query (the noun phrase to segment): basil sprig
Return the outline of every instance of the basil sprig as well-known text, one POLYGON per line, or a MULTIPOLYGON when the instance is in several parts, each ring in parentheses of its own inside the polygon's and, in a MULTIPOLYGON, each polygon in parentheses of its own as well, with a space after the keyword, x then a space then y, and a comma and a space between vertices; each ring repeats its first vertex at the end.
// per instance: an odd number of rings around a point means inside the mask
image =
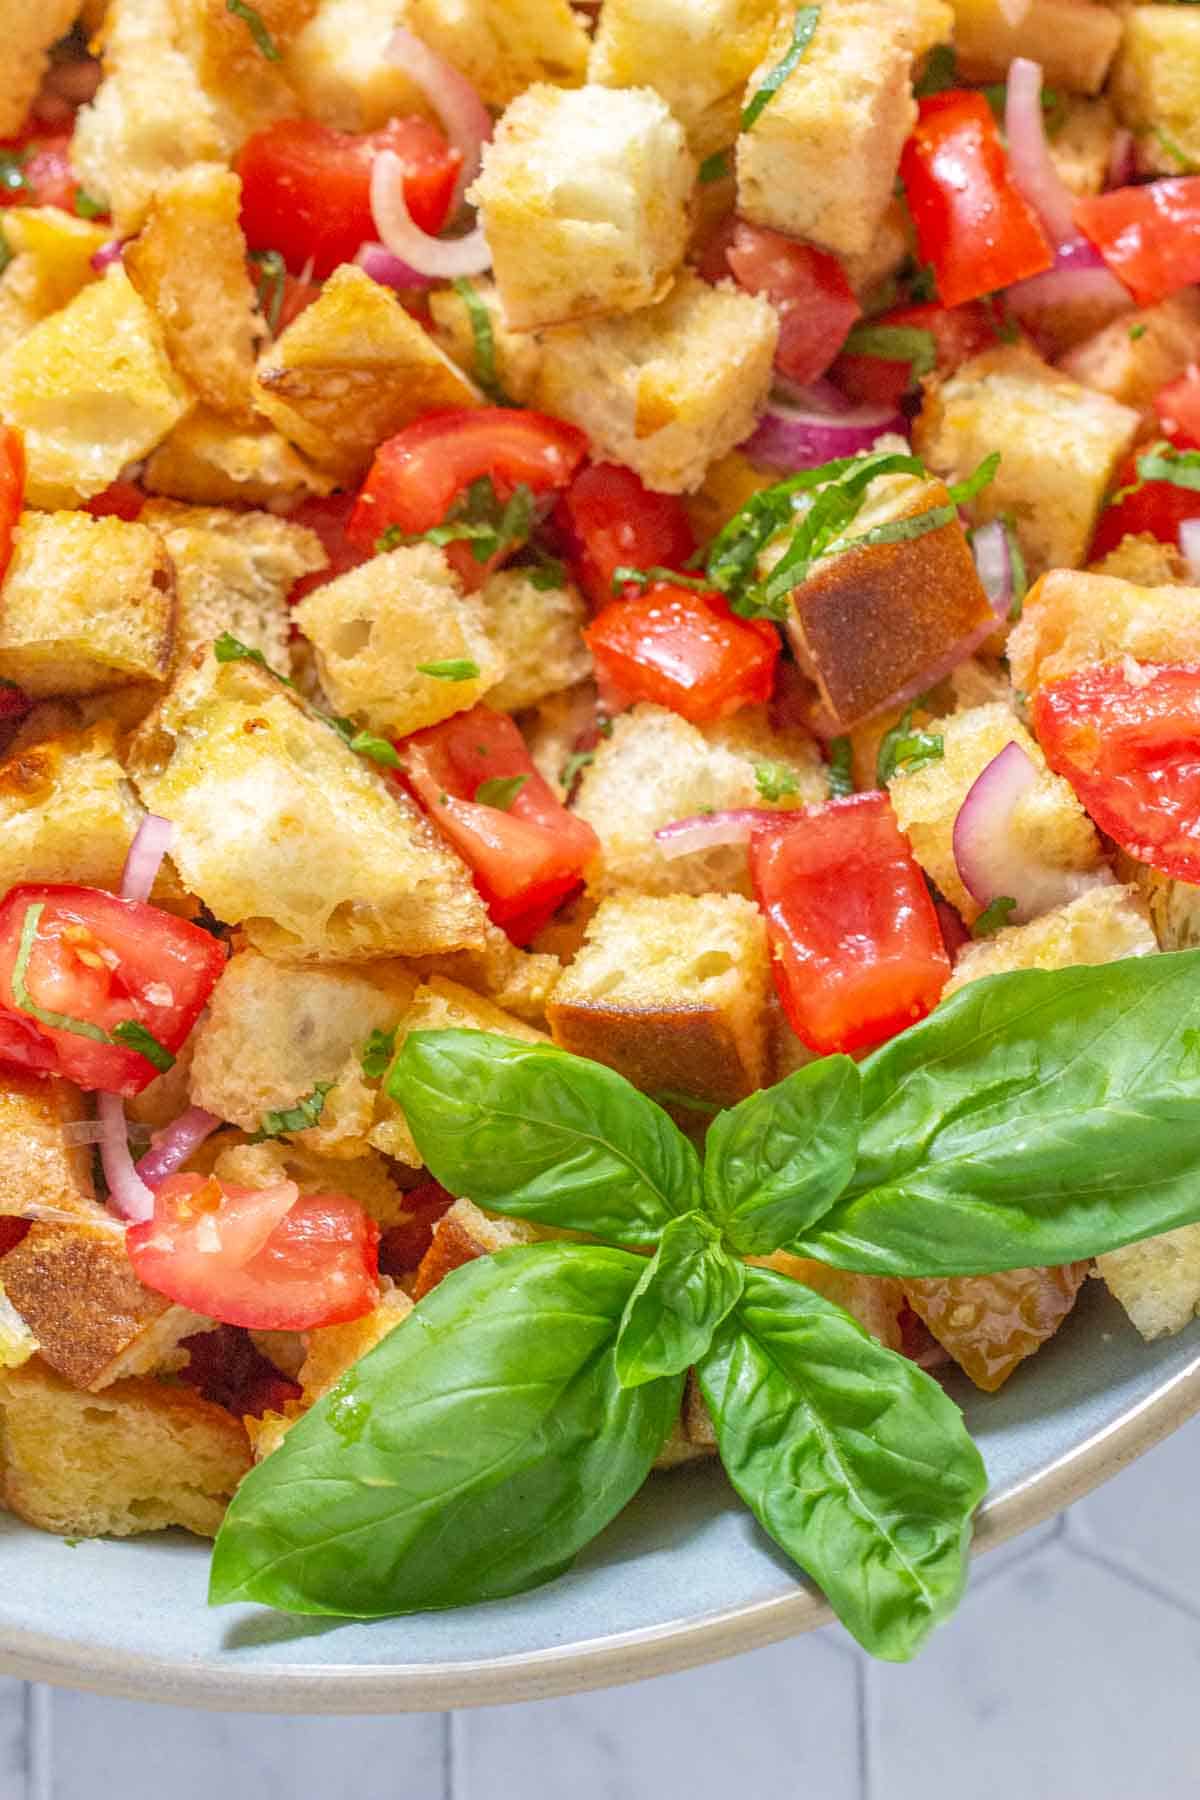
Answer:
POLYGON ((371 1616, 476 1602, 529 1588, 556 1576, 636 1491, 673 1427, 685 1369, 695 1367, 729 1477, 764 1529, 820 1585, 851 1632, 879 1657, 903 1661, 953 1608, 963 1586, 972 1515, 987 1486, 959 1410, 930 1376, 868 1336, 846 1312, 790 1277, 743 1262, 779 1249, 878 1276, 947 1276, 1076 1261, 1200 1219, 1200 950, 1093 967, 1010 973, 975 982, 862 1062, 828 1056, 715 1117, 703 1160, 661 1109, 611 1070, 554 1048, 467 1030, 410 1033, 386 1077, 431 1174, 449 1190, 500 1212, 623 1247, 574 1240, 518 1247, 457 1269, 295 1426, 237 1492, 216 1545, 211 1598, 260 1601, 295 1612, 371 1616))

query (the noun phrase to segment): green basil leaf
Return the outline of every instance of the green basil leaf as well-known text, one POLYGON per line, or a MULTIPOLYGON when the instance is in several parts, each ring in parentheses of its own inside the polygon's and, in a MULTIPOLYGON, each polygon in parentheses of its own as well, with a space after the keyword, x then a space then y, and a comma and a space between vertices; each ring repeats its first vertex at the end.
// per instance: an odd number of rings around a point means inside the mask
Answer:
POLYGON ((933 333, 921 328, 869 323, 863 323, 853 328, 843 346, 843 354, 856 355, 910 365, 910 378, 914 383, 921 376, 933 371, 937 365, 937 348, 933 333))
POLYGON ((290 1108, 262 1112, 260 1120, 260 1128, 251 1141, 257 1142, 291 1132, 301 1132, 316 1126, 322 1117, 327 1095, 335 1084, 332 1080, 316 1082, 313 1091, 290 1108))
POLYGON ((506 396, 498 375, 494 329, 490 313, 472 281, 464 276, 453 280, 453 289, 462 301, 467 312, 473 339, 475 359, 475 378, 478 386, 495 405, 511 406, 513 402, 506 396))
POLYGON ((386 1082, 388 1094, 401 1105, 426 1166, 443 1186, 490 1209, 535 1222, 584 1231, 613 1242, 637 1247, 656 1243, 670 1220, 698 1207, 701 1189, 699 1160, 691 1144, 664 1112, 613 1070, 557 1048, 471 1030, 410 1032, 386 1082))
POLYGON ((993 936, 1010 923, 1010 914, 1016 910, 1017 902, 1015 898, 1007 896, 998 896, 978 916, 971 928, 971 936, 977 939, 985 939, 993 936))
POLYGON ((249 1474, 234 1497, 214 1548, 210 1593, 212 1602, 260 1601, 295 1613, 371 1617, 468 1604, 521 1592, 554 1577, 629 1502, 647 1475, 680 1409, 683 1377, 624 1390, 615 1376, 614 1349, 620 1320, 644 1263, 624 1251, 548 1242, 483 1257, 455 1271, 288 1433, 283 1445, 249 1474))
POLYGON ((821 1587, 843 1623, 867 1650, 889 1661, 910 1659, 932 1628, 952 1612, 964 1587, 972 1514, 986 1491, 986 1473, 958 1409, 935 1381, 906 1359, 876 1343, 843 1309, 774 1271, 749 1269, 743 1299, 721 1328, 697 1372, 714 1423, 719 1451, 731 1482, 766 1531, 821 1587))
POLYGON ((120 1022, 113 1027, 111 1035, 113 1041, 136 1052, 160 1072, 165 1073, 175 1065, 176 1057, 139 1021, 131 1018, 120 1022))
POLYGON ((710 185, 732 173, 729 151, 718 151, 705 158, 701 163, 699 169, 699 181, 701 185, 710 185))
POLYGON ((372 1030, 360 1054, 360 1062, 367 1079, 381 1080, 385 1076, 395 1054, 397 1030, 394 1026, 389 1032, 378 1029, 372 1030))
POLYGON ((630 1388, 683 1373, 707 1351, 716 1330, 741 1296, 746 1268, 722 1249, 719 1230, 702 1214, 695 1211, 666 1225, 657 1252, 639 1281, 626 1308, 616 1346, 616 1371, 622 1386, 630 1388))
POLYGON ((216 661, 221 664, 239 661, 248 661, 264 669, 288 688, 294 688, 294 682, 271 666, 262 651, 256 647, 248 646, 227 631, 223 631, 213 642, 213 650, 216 661))
POLYGON ((660 566, 641 568, 621 564, 614 570, 611 582, 611 590, 615 597, 621 597, 626 587, 634 586, 643 591, 649 586, 661 583, 668 584, 703 593, 712 591, 711 583, 707 579, 682 573, 660 566))
POLYGON ((417 671, 435 679, 455 682, 478 679, 480 672, 479 666, 471 659, 445 659, 416 666, 417 671))
POLYGON ((707 1134, 704 1179, 709 1214, 721 1224, 726 1242, 742 1254, 766 1255, 787 1244, 824 1215, 850 1179, 855 1166, 861 1113, 861 1081, 858 1065, 847 1055, 832 1055, 814 1062, 770 1088, 761 1090, 717 1117, 707 1134))
POLYGON ((1200 1153, 1200 1078, 1187 1051, 1186 1032, 1200 1028, 1200 950, 1049 971, 1025 970, 974 981, 862 1063, 863 1117, 858 1163, 845 1193, 796 1251, 847 1269, 882 1275, 946 1276, 1069 1263, 1196 1221, 1200 1153))
POLYGON ((276 62, 281 61, 281 53, 259 12, 245 0, 226 0, 226 11, 244 21, 259 52, 267 61, 276 62))
POLYGON ((764 800, 772 802, 796 795, 800 790, 800 779, 795 770, 781 763, 768 761, 754 764, 754 776, 757 793, 764 800))
POLYGON ((828 745, 827 777, 830 795, 834 798, 848 797, 856 791, 853 769, 853 748, 849 736, 843 736, 831 740, 828 745))

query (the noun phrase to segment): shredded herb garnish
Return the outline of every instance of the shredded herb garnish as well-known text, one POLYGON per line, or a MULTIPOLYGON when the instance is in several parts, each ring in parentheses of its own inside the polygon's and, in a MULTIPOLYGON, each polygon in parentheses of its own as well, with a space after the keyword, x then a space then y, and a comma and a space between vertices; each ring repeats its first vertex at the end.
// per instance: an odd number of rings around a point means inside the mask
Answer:
POLYGON ((536 591, 545 592, 565 589, 567 582, 567 572, 564 562, 540 550, 535 551, 536 560, 526 572, 527 578, 536 591))
POLYGON ((1146 335, 1149 326, 1144 322, 1140 322, 1130 327, 1128 333, 1130 341, 1136 342, 1146 335))
POLYGON ((886 733, 880 743, 877 762, 877 786, 882 789, 897 775, 911 773, 930 763, 941 759, 944 754, 944 740, 941 734, 911 729, 914 716, 927 697, 922 695, 909 704, 898 723, 886 733))
POLYGON ((817 5, 804 5, 797 8, 791 43, 783 58, 769 73, 744 110, 741 119, 741 130, 748 133, 776 94, 799 64, 815 33, 820 19, 821 7, 817 5))
POLYGON ((475 792, 474 799, 476 803, 493 807, 503 811, 510 810, 517 796, 529 778, 527 774, 522 774, 505 778, 496 777, 485 781, 479 785, 475 792))
POLYGON ((360 1055, 360 1061, 365 1075, 370 1079, 383 1079, 395 1055, 397 1031, 393 1028, 387 1032, 377 1029, 372 1031, 360 1055))
POLYGON ((993 481, 1001 463, 1001 452, 994 452, 983 460, 971 476, 950 486, 949 493, 956 506, 964 505, 975 498, 993 481))
POLYGON ((856 791, 853 773, 853 754, 851 741, 848 736, 842 736, 830 741, 828 748, 827 778, 830 796, 834 798, 848 797, 856 791))
POLYGON ((507 503, 502 506, 490 478, 485 476, 473 482, 454 503, 442 523, 423 532, 406 534, 396 526, 389 527, 376 542, 377 553, 428 542, 440 547, 459 541, 468 542, 473 559, 482 565, 528 539, 533 527, 535 506, 532 492, 525 483, 518 486, 507 503))
POLYGON ((561 785, 569 796, 583 770, 595 761, 595 750, 573 751, 561 768, 559 779, 561 785))
POLYGON ((723 150, 712 154, 702 161, 699 168, 699 180, 702 185, 709 185, 725 177, 731 172, 728 152, 723 150))
POLYGON ((778 762, 767 761, 754 764, 755 786, 760 797, 770 803, 796 795, 800 790, 800 779, 794 770, 778 762))
POLYGON ((958 84, 957 61, 957 51, 947 43, 934 46, 929 52, 920 78, 914 85, 913 92, 917 99, 925 98, 954 87, 958 84))
POLYGON ((257 304, 273 336, 278 332, 284 296, 286 288, 287 268, 282 253, 273 249, 250 251, 250 260, 258 265, 260 272, 256 293, 257 304))
POLYGON ((978 917, 971 929, 973 938, 982 939, 993 936, 1009 923, 1009 916, 1016 908, 1017 902, 1013 897, 1001 896, 994 900, 978 917))
POLYGON ((349 718, 329 716, 326 720, 351 751, 384 766, 397 768, 402 766, 401 759, 394 747, 388 740, 364 730, 358 730, 349 718))
POLYGON ((933 371, 937 364, 937 346, 932 332, 914 327, 864 324, 854 327, 843 346, 843 353, 909 364, 911 381, 915 383, 920 377, 933 371))
POLYGON ((176 1058, 151 1032, 138 1021, 131 1019, 119 1023, 113 1027, 111 1035, 114 1042, 139 1054, 157 1070, 164 1073, 174 1066, 176 1058))
POLYGON ((479 666, 471 659, 449 659, 417 665, 417 672, 438 680, 459 682, 476 679, 480 673, 479 666))
POLYGON ((294 690, 295 684, 290 678, 271 667, 261 650, 256 647, 248 646, 225 631, 214 641, 213 648, 215 659, 221 664, 245 660, 260 666, 287 687, 294 690))
POLYGON ((257 49, 266 60, 276 62, 281 61, 281 53, 259 12, 244 0, 226 0, 226 11, 244 21, 257 49))
POLYGON ((261 1116, 260 1129, 250 1141, 258 1142, 287 1133, 301 1132, 317 1125, 323 1113, 327 1095, 334 1085, 334 1081, 322 1081, 316 1083, 311 1093, 300 1100, 291 1108, 264 1112, 261 1116))
POLYGON ((475 366, 475 378, 478 386, 496 405, 511 406, 512 402, 506 395, 498 376, 494 328, 489 311, 470 278, 461 277, 454 280, 453 287, 466 308, 474 342, 475 366))
POLYGON ((74 198, 74 207, 76 215, 84 219, 91 220, 104 216, 108 210, 106 204, 92 196, 81 187, 77 187, 74 198))
POLYGON ((1166 128, 1159 125, 1153 125, 1150 129, 1152 135, 1165 153, 1175 164, 1182 174, 1193 174, 1197 172, 1197 165, 1174 136, 1166 128))
POLYGON ((711 591, 711 583, 708 579, 688 575, 660 566, 655 566, 643 569, 622 565, 615 569, 612 579, 612 592, 619 597, 626 586, 636 586, 644 591, 648 586, 660 583, 667 583, 701 592, 711 591))
POLYGON ((7 268, 13 259, 14 255, 11 245, 2 230, 0 230, 0 275, 7 268))

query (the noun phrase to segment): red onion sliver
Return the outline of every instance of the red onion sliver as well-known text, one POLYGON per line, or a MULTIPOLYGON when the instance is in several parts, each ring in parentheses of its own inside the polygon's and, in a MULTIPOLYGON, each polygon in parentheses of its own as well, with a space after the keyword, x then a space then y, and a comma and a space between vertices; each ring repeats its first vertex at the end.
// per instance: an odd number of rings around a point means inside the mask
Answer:
POLYGON ((451 217, 459 209, 466 191, 481 169, 483 144, 491 138, 494 120, 474 87, 462 74, 410 31, 398 26, 385 49, 386 58, 401 68, 421 91, 436 113, 452 146, 460 152, 462 162, 452 202, 451 217))
POLYGON ((386 150, 375 156, 371 179, 371 209, 380 238, 391 253, 423 275, 449 280, 480 275, 491 266, 491 255, 480 227, 460 239, 443 239, 432 237, 415 224, 409 211, 405 193, 403 164, 394 152, 386 150))
POLYGON ((786 472, 818 467, 831 460, 856 455, 871 448, 879 436, 887 432, 906 432, 902 416, 891 408, 866 405, 835 412, 816 405, 800 406, 792 403, 776 391, 754 433, 742 446, 744 453, 755 463, 786 472))
POLYGON ((1008 534, 1003 524, 997 520, 978 527, 973 534, 973 552, 980 581, 998 617, 1006 622, 1011 611, 1013 592, 1013 578, 1011 550, 1008 534))
POLYGON ((1114 877, 1107 868, 1089 874, 1037 863, 1013 841, 1012 818, 1019 801, 1040 781, 1038 768, 1020 744, 1013 741, 988 763, 968 792, 955 819, 952 844, 959 875, 974 899, 984 908, 1004 896, 1017 902, 1008 919, 1013 923, 1026 922, 1099 886, 1112 885, 1114 877))
POLYGON ((1200 585, 1200 517, 1181 522, 1179 537, 1180 549, 1187 563, 1191 580, 1200 585))
POLYGON ((422 274, 396 257, 381 244, 368 242, 361 246, 354 259, 355 263, 376 282, 398 292, 431 289, 439 285, 437 278, 422 274))
POLYGON ((149 1188, 155 1189, 179 1170, 199 1145, 204 1142, 222 1123, 218 1117, 197 1106, 192 1106, 162 1131, 155 1134, 150 1148, 136 1166, 136 1173, 149 1188))
POLYGON ((131 844, 124 867, 121 886, 121 898, 145 903, 149 898, 163 860, 170 846, 174 828, 171 822, 148 813, 143 819, 131 844))
POLYGON ((739 808, 712 812, 674 821, 656 830, 655 839, 664 858, 671 860, 687 855, 729 845, 748 845, 755 824, 761 820, 776 817, 774 813, 755 808, 739 808))
POLYGON ((1105 184, 1107 190, 1128 185, 1134 180, 1137 171, 1136 142, 1132 131, 1125 128, 1118 128, 1113 137, 1105 184))
POLYGON ((1039 315, 1068 307, 1108 308, 1114 318, 1134 305, 1129 289, 1107 268, 1095 247, 1082 238, 1073 238, 1057 247, 1054 268, 1015 284, 1006 291, 1006 300, 1017 319, 1036 326, 1039 315))
POLYGON ((97 1097, 98 1116, 103 1132, 100 1142, 100 1153, 112 1211, 125 1222, 140 1223, 152 1219, 154 1212, 154 1195, 135 1169, 128 1147, 124 1103, 119 1095, 99 1093, 97 1097))
POLYGON ((100 246, 89 259, 90 266, 95 273, 102 274, 111 265, 121 260, 126 239, 112 239, 100 246))
POLYGON ((1041 103, 1042 66, 1020 56, 1009 65, 1005 120, 1011 172, 1016 186, 1035 211, 1056 243, 1063 243, 1075 235, 1073 216, 1074 199, 1056 170, 1048 149, 1041 103))

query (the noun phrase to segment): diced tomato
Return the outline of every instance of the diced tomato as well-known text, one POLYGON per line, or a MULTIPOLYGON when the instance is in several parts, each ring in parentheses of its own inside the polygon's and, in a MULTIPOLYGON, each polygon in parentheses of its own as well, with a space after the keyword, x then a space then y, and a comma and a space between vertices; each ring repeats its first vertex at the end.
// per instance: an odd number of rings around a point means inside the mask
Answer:
POLYGON ((288 596, 290 604, 295 605, 308 593, 369 560, 369 554, 349 542, 346 531, 357 498, 353 493, 341 492, 325 497, 316 497, 304 500, 288 515, 289 522, 309 528, 318 536, 329 560, 328 567, 303 577, 293 585, 288 596))
POLYGON ((277 249, 294 274, 311 262, 314 275, 323 280, 340 264, 351 261, 363 243, 378 238, 370 206, 370 179, 375 156, 384 149, 394 151, 405 167, 405 197, 416 225, 436 235, 446 222, 462 158, 437 127, 422 118, 412 117, 392 120, 379 130, 362 134, 346 133, 308 119, 281 120, 252 135, 241 149, 235 165, 242 182, 242 224, 250 250, 277 249))
POLYGON ((31 885, 13 888, 0 906, 0 1058, 42 1073, 59 1073, 82 1087, 132 1096, 142 1091, 158 1072, 149 1060, 111 1034, 129 1021, 147 1030, 170 1055, 178 1052, 195 1024, 225 964, 225 945, 198 927, 152 905, 123 900, 103 890, 75 885, 31 885), (30 930, 29 909, 40 906, 23 972, 20 979, 22 936, 30 930), (56 1026, 17 999, 20 985, 34 1006, 75 1023, 56 1026))
MULTIPOLYGON (((567 487, 587 454, 587 439, 575 427, 540 413, 500 407, 440 412, 424 417, 380 446, 346 527, 349 542, 366 554, 373 553, 381 536, 393 528, 406 535, 422 533, 446 522, 454 506, 477 480, 490 479, 499 505, 505 505, 522 485, 537 499, 547 497, 567 487)), ((479 563, 466 543, 450 544, 446 553, 468 588, 480 587, 499 559, 479 563)))
POLYGON ((900 168, 922 260, 932 265, 941 302, 952 308, 1051 268, 1054 252, 1037 217, 1011 179, 999 133, 985 95, 973 90, 950 90, 922 100, 917 124, 902 153, 900 168))
POLYGON ((1140 307, 1155 304, 1200 279, 1200 176, 1162 179, 1145 185, 1124 187, 1076 201, 1073 211, 1076 224, 1102 255, 1110 270, 1128 287, 1140 307))
MULTIPOLYGON (((932 302, 892 309, 871 321, 872 326, 925 332, 931 335, 937 375, 948 376, 972 356, 996 346, 996 334, 985 307, 975 302, 951 308, 932 302)), ((912 364, 880 357, 846 353, 838 357, 830 376, 839 388, 858 401, 897 407, 912 384, 912 364)))
POLYGON ((936 1004, 951 970, 933 902, 885 794, 870 792, 831 802, 818 810, 760 822, 751 841, 751 867, 755 894, 766 915, 776 989, 793 1028, 815 1054, 863 1050, 880 1044, 927 1014, 936 1004))
POLYGON ((645 700, 671 709, 695 724, 717 720, 748 704, 767 702, 771 696, 780 650, 779 632, 767 622, 735 617, 722 596, 663 583, 650 586, 640 598, 617 601, 604 610, 583 633, 594 656, 602 688, 622 704, 645 700))
POLYGON ((188 1353, 188 1362, 179 1373, 179 1380, 200 1392, 203 1397, 240 1417, 260 1417, 268 1411, 280 1413, 288 1403, 301 1400, 303 1391, 300 1384, 286 1377, 259 1351, 246 1330, 229 1324, 195 1334, 182 1340, 180 1348, 188 1353))
POLYGON ((0 422, 0 580, 2 580, 12 555, 15 528, 19 520, 24 500, 26 469, 23 439, 17 431, 0 422))
POLYGON ((0 182, 0 205, 55 206, 70 212, 74 211, 79 184, 70 163, 71 134, 67 133, 32 134, 0 143, 0 155, 19 158, 19 177, 10 182, 0 182))
POLYGON ((651 492, 632 470, 616 464, 598 463, 582 468, 560 500, 554 512, 554 525, 563 538, 577 582, 596 607, 607 606, 614 597, 613 578, 618 567, 684 569, 697 546, 684 504, 677 496, 651 492))
POLYGON ((583 871, 600 846, 591 827, 565 808, 536 769, 515 723, 506 715, 480 705, 398 743, 409 788, 470 868, 493 919, 518 944, 528 943, 581 882, 583 871), (505 807, 476 798, 483 783, 520 778, 520 785, 505 807))
POLYGON ((1035 1353, 1057 1330, 1073 1307, 1090 1265, 1082 1262, 1058 1268, 1023 1268, 990 1275, 905 1281, 906 1301, 974 1383, 985 1392, 997 1392, 1025 1358, 1035 1353))
POLYGON ((1161 389, 1155 398, 1154 405, 1164 434, 1180 448, 1200 449, 1200 363, 1191 363, 1185 373, 1161 389))
POLYGON ((1166 543, 1177 544, 1180 526, 1185 520, 1200 517, 1200 491, 1188 489, 1166 481, 1141 481, 1137 471, 1137 454, 1127 459, 1116 480, 1117 492, 1128 487, 1131 491, 1107 507, 1100 515, 1090 554, 1093 560, 1101 558, 1117 547, 1126 535, 1147 533, 1166 543))
POLYGON ((455 1197, 435 1181, 430 1180, 405 1193, 403 1222, 389 1228, 383 1235, 380 1246, 380 1269, 384 1274, 397 1279, 415 1270, 429 1250, 435 1225, 455 1202, 455 1197))
POLYGON ((84 509, 95 518, 115 517, 127 522, 136 522, 149 497, 137 484, 124 480, 118 480, 85 503, 84 509))
POLYGON ((829 368, 861 310, 840 262, 830 253, 739 219, 725 256, 737 284, 750 293, 765 295, 780 316, 780 332, 775 364, 783 375, 801 386, 813 382, 829 368))
POLYGON ((238 1188, 193 1173, 171 1176, 156 1192, 154 1219, 129 1227, 125 1241, 134 1272, 146 1286, 207 1317, 253 1329, 302 1331, 353 1320, 373 1310, 379 1299, 377 1268, 378 1228, 358 1203, 338 1193, 301 1196, 290 1180, 257 1191, 238 1188))
POLYGON ((0 1215, 0 1258, 5 1255, 22 1241, 30 1227, 30 1221, 9 1215, 0 1215))
POLYGON ((1200 883, 1200 668, 1166 665, 1146 668, 1133 683, 1122 666, 1091 666, 1038 691, 1033 709, 1034 729, 1051 769, 1066 778, 1097 825, 1134 858, 1183 882, 1200 883))

